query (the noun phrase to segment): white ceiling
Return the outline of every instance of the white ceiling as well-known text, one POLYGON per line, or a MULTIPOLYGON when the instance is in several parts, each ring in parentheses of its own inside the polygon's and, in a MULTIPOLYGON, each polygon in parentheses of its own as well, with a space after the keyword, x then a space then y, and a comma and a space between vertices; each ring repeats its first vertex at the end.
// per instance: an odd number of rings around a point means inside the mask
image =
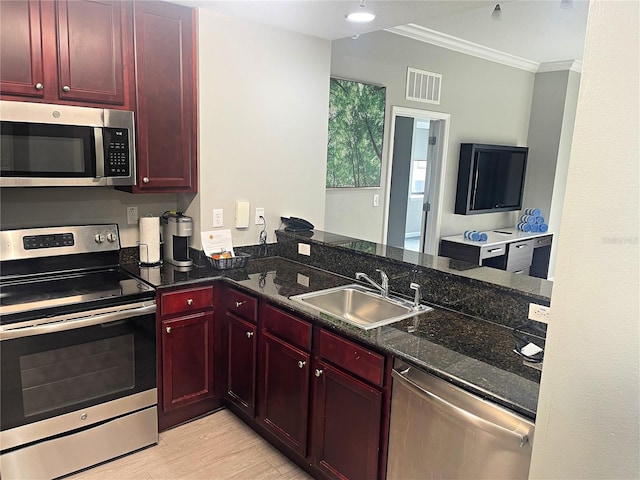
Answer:
POLYGON ((582 60, 588 8, 588 0, 566 0, 572 8, 561 8, 561 0, 501 0, 502 21, 491 20, 491 13, 498 0, 368 0, 365 8, 376 14, 376 18, 371 24, 359 25, 345 21, 345 14, 360 8, 358 0, 172 0, 179 3, 210 9, 222 13, 329 40, 333 40, 384 29, 413 24, 537 63, 582 60))

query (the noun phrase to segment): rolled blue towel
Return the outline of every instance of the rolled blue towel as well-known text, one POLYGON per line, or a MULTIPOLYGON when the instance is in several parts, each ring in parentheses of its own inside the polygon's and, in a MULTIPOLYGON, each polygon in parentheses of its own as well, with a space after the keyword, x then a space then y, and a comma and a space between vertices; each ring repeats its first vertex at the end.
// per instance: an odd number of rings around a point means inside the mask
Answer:
POLYGON ((539 224, 541 224, 545 223, 545 221, 544 217, 540 216, 536 216, 538 217, 534 217, 536 218, 536 222, 539 224))
POLYGON ((535 224, 531 224, 531 232, 538 232, 539 230, 539 226, 536 222, 535 224))
POLYGON ((523 211, 526 215, 539 216, 541 215, 541 210, 537 208, 527 208, 523 211))
POLYGON ((531 231, 531 224, 522 222, 518 224, 517 228, 521 231, 527 232, 531 231))
POLYGON ((475 241, 479 241, 480 239, 480 233, 476 231, 473 231, 472 235, 471 233, 471 240, 475 241))
POLYGON ((464 238, 470 240, 471 240, 471 237, 474 232, 473 230, 466 230, 463 235, 464 238))
POLYGON ((483 232, 480 232, 480 238, 479 240, 484 242, 488 240, 488 236, 487 233, 483 232))
POLYGON ((545 223, 543 223, 539 225, 539 231, 542 232, 547 232, 548 230, 548 225, 545 223))
POLYGON ((532 225, 536 223, 537 223, 536 217, 532 215, 525 215, 521 217, 521 221, 524 223, 527 223, 532 225))

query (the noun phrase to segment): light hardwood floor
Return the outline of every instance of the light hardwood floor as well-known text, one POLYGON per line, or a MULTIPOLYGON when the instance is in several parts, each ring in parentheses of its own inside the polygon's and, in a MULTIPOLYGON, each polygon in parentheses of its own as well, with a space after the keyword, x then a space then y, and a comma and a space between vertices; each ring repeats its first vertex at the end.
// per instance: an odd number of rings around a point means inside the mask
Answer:
POLYGON ((111 480, 210 479, 259 480, 292 479, 311 480, 311 477, 286 458, 234 415, 226 409, 161 433, 159 441, 157 445, 79 473, 66 478, 76 480, 111 480))

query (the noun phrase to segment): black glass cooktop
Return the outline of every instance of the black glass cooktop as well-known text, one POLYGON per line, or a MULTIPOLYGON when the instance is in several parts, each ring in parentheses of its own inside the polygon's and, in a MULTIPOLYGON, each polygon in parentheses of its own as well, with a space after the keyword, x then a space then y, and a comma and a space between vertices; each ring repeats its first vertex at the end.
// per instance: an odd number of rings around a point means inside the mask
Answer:
POLYGON ((98 271, 25 277, 10 281, 3 281, 0 287, 0 323, 4 324, 38 316, 52 316, 68 312, 85 310, 155 297, 154 289, 119 268, 113 268, 98 271))

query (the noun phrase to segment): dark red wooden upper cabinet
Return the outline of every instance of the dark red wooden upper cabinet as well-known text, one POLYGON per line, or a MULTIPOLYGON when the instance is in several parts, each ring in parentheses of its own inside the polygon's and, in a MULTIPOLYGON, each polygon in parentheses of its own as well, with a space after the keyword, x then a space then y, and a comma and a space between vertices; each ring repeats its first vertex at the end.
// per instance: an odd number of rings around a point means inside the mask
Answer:
POLYGON ((134 191, 154 193, 175 192, 197 192, 197 159, 196 148, 197 142, 195 68, 196 63, 195 34, 195 11, 191 8, 163 2, 142 1, 135 3, 135 44, 137 97, 137 146, 138 184, 134 191))
POLYGON ((57 0, 56 11, 58 46, 59 98, 69 100, 81 100, 107 104, 124 104, 124 90, 122 10, 124 2, 117 1, 57 0))
POLYGON ((0 1, 0 43, 2 50, 0 57, 0 90, 1 94, 18 95, 32 97, 43 97, 45 93, 45 85, 42 46, 40 2, 35 0, 25 1, 4 1, 0 1))

